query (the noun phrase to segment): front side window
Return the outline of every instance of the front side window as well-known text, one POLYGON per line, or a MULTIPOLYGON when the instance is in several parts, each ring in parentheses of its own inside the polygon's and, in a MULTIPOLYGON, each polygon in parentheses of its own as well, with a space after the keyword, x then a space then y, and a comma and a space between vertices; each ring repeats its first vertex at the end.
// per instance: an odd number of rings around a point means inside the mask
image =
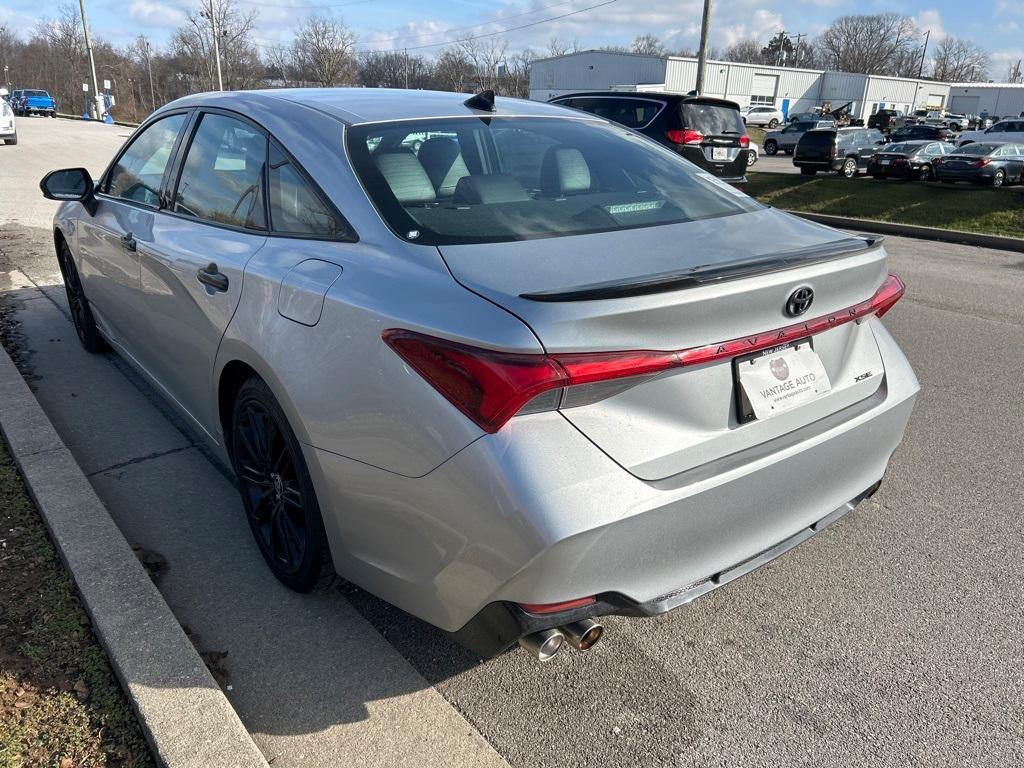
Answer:
POLYGON ((347 235, 348 231, 329 208, 295 165, 294 165, 273 142, 270 147, 269 186, 271 221, 273 231, 284 234, 331 237, 347 235))
POLYGON ((359 125, 348 130, 347 141, 353 165, 384 221, 398 234, 413 242, 436 245, 520 240, 662 225, 758 210, 761 205, 689 163, 674 152, 620 126, 579 119, 494 117, 486 121, 474 118, 359 125), (417 156, 402 145, 412 131, 443 135, 433 144, 424 143, 417 156))
POLYGON ((112 196, 154 207, 158 206, 160 190, 164 174, 178 135, 186 121, 187 115, 182 113, 168 116, 151 124, 136 136, 111 170, 103 187, 103 192, 112 196))
POLYGON ((215 223, 251 229, 266 229, 263 194, 263 172, 267 155, 267 140, 263 134, 246 122, 220 114, 205 113, 195 132, 182 167, 173 202, 173 211, 215 223))

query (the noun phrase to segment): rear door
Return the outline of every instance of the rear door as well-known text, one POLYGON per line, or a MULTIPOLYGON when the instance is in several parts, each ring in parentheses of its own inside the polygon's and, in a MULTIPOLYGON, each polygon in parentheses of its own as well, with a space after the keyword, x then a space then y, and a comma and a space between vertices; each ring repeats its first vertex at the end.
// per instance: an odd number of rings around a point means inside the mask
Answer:
POLYGON ((235 113, 205 110, 194 120, 190 136, 178 153, 168 208, 158 218, 152 242, 140 249, 141 285, 146 342, 136 353, 137 359, 169 396, 208 433, 215 434, 216 412, 211 392, 214 361, 222 337, 241 296, 245 266, 267 241, 266 171, 268 139, 260 128, 235 113))

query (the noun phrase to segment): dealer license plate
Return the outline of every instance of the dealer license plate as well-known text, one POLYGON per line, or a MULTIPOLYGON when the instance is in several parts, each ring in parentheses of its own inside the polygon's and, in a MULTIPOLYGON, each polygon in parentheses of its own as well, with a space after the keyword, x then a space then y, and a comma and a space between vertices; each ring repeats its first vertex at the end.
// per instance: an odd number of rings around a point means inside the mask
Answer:
POLYGON ((891 163, 891 159, 882 159, 881 161, 881 165, 890 165, 891 163))
POLYGON ((723 147, 713 147, 712 150, 712 160, 719 161, 725 161, 729 159, 728 149, 723 147))
POLYGON ((736 360, 735 367, 739 387, 742 391, 740 413, 741 421, 770 418, 792 410, 829 392, 831 388, 830 381, 819 356, 815 353, 808 339, 736 360))

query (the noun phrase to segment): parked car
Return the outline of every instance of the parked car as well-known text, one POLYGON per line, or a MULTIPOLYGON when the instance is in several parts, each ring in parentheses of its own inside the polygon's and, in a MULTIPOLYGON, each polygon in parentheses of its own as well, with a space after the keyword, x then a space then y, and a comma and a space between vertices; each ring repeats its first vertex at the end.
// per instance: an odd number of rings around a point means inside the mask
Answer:
POLYGON ((792 154, 801 136, 808 131, 820 128, 835 128, 835 123, 828 120, 814 120, 791 123, 778 130, 770 131, 765 134, 764 144, 765 154, 774 155, 780 150, 788 154, 792 154))
POLYGON ((800 168, 803 175, 813 175, 820 171, 833 171, 849 178, 853 178, 859 170, 867 169, 869 158, 885 143, 881 133, 876 129, 852 128, 818 129, 804 133, 797 144, 793 158, 794 165, 800 168))
POLYGON ((888 132, 896 130, 903 127, 907 121, 906 115, 901 110, 889 109, 880 109, 869 116, 867 123, 867 128, 876 128, 881 131, 888 132))
POLYGON ((817 108, 814 110, 806 112, 789 113, 787 117, 787 122, 819 121, 828 118, 823 118, 821 108, 817 108))
POLYGON ((968 118, 965 114, 949 113, 945 113, 943 118, 944 125, 954 132, 959 132, 968 127, 968 118))
POLYGON ((772 128, 776 127, 785 121, 785 117, 781 111, 774 107, 753 105, 744 107, 740 110, 744 123, 748 125, 761 126, 772 128))
POLYGON ((922 140, 931 141, 947 141, 950 136, 949 129, 939 126, 934 126, 922 124, 914 124, 912 125, 907 125, 892 132, 887 138, 889 142, 899 143, 910 141, 922 140))
POLYGON ((953 146, 945 142, 931 141, 910 141, 906 142, 887 144, 870 157, 867 170, 870 175, 877 179, 896 178, 906 178, 927 181, 934 179, 933 162, 954 151, 953 146))
POLYGON ((13 105, 20 116, 28 116, 36 114, 48 115, 55 118, 57 109, 55 100, 47 91, 36 89, 25 89, 15 92, 19 94, 17 102, 13 105))
POLYGON ((979 184, 987 184, 998 187, 1011 183, 1018 183, 1024 180, 1024 144, 1008 143, 979 142, 957 148, 953 153, 945 157, 935 165, 936 178, 943 183, 953 183, 959 181, 967 181, 979 184))
POLYGON ((9 145, 16 145, 18 141, 16 124, 14 112, 6 100, 0 99, 0 141, 9 145))
POLYGON ((966 131, 960 134, 956 143, 959 148, 972 143, 981 142, 1024 142, 1024 119, 1009 119, 1000 121, 988 128, 980 131, 966 131))
POLYGON ((880 319, 904 294, 878 237, 849 235, 769 208, 635 132, 555 105, 492 96, 378 89, 275 90, 199 93, 161 107, 135 131, 96 183, 82 167, 53 171, 40 182, 46 197, 63 201, 54 218, 55 243, 75 330, 88 351, 111 346, 155 386, 236 473, 244 512, 269 569, 297 592, 325 585, 335 573, 445 631, 483 656, 520 643, 541 659, 550 658, 565 641, 584 649, 600 637, 602 615, 652 616, 668 612, 760 566, 823 529, 876 491, 907 423, 919 386, 910 365, 880 319), (416 155, 404 147, 409 135, 430 132, 416 155))
POLYGON ((730 101, 702 96, 655 93, 590 92, 565 95, 552 99, 551 103, 578 109, 624 125, 672 149, 704 170, 731 183, 744 183, 748 159, 749 139, 737 105, 730 101))

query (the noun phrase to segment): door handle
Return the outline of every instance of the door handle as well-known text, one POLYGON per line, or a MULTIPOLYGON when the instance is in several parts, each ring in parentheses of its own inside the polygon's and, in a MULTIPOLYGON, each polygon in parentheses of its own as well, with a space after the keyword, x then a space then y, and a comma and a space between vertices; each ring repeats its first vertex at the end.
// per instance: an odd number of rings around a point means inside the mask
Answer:
POLYGON ((131 252, 135 252, 137 249, 137 243, 130 231, 120 238, 122 244, 125 249, 131 252))
POLYGON ((197 271, 197 279, 203 284, 216 291, 223 292, 227 291, 229 286, 229 281, 228 277, 220 272, 216 263, 211 262, 205 267, 197 271))

